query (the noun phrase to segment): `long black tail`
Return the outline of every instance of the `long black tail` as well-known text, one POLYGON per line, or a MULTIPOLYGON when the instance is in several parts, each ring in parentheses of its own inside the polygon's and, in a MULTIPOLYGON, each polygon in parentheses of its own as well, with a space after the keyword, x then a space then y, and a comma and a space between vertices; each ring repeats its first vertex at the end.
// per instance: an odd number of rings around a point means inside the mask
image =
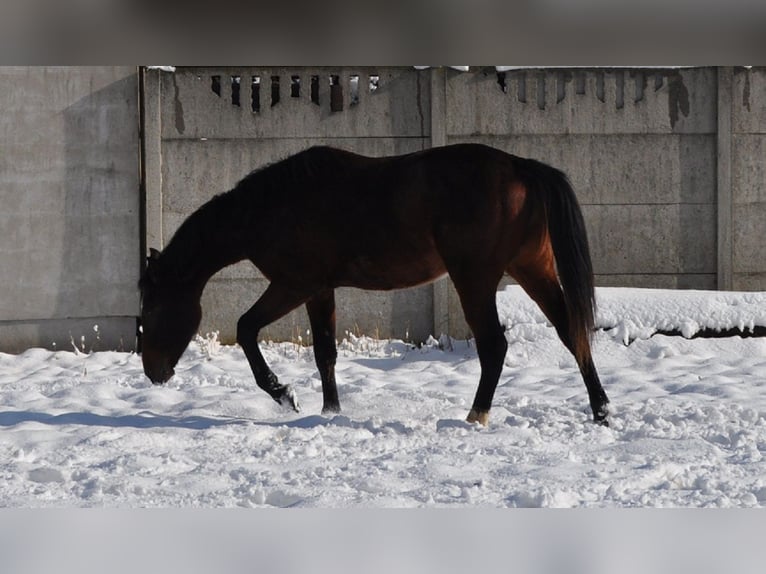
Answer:
POLYGON ((537 196, 541 197, 545 207, 548 230, 551 240, 558 274, 566 307, 568 320, 568 329, 573 350, 578 362, 589 354, 591 336, 594 329, 595 303, 593 270, 585 224, 575 193, 566 175, 559 170, 541 162, 526 159, 521 162, 519 175, 527 187, 537 190, 537 196))

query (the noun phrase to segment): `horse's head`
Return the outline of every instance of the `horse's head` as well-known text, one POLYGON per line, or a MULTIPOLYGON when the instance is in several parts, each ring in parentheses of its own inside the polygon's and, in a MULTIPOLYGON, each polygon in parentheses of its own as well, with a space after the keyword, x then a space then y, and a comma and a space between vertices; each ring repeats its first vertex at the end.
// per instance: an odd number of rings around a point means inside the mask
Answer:
POLYGON ((141 292, 142 361, 145 373, 154 384, 162 384, 174 375, 174 368, 199 326, 201 319, 201 310, 198 292, 182 285, 169 269, 165 269, 159 252, 153 249, 139 284, 141 292))

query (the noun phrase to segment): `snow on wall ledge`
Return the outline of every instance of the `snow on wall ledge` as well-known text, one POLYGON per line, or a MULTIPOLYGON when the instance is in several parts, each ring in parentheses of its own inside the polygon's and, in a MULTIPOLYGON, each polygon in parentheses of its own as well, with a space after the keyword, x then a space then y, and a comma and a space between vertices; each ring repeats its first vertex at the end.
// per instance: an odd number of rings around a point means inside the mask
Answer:
MULTIPOLYGON (((743 334, 759 333, 766 328, 766 292, 731 292, 600 287, 596 289, 597 316, 596 327, 608 331, 626 344, 638 339, 647 339, 657 333, 680 334, 688 339, 700 334, 737 332, 743 334)), ((524 324, 548 324, 539 307, 517 286, 512 284, 496 295, 500 321, 509 327, 524 324)))

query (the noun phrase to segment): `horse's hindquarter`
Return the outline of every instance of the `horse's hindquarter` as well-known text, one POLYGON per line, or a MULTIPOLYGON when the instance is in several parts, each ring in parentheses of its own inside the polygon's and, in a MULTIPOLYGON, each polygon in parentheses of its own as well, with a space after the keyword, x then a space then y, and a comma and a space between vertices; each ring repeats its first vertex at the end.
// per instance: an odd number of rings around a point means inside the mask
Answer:
POLYGON ((348 193, 347 226, 354 226, 357 240, 345 246, 349 255, 344 284, 373 289, 391 289, 429 282, 456 268, 475 269, 479 266, 496 269, 501 275, 525 239, 526 226, 518 222, 525 207, 526 191, 515 175, 512 156, 485 146, 468 145, 434 149, 373 164, 358 175, 348 193))
POLYGON ((434 219, 434 234, 436 245, 450 272, 463 270, 468 274, 480 269, 493 269, 495 273, 501 273, 526 240, 530 207, 527 201, 527 191, 515 173, 515 158, 498 150, 477 145, 452 146, 447 154, 438 158, 438 166, 434 169, 431 185, 440 199, 434 219))

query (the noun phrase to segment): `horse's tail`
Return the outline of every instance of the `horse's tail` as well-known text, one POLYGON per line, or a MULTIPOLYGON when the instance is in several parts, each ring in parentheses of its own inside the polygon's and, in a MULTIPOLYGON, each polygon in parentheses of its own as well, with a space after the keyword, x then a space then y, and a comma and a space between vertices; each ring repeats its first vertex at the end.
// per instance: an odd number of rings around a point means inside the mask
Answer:
POLYGON ((551 242, 559 280, 563 293, 568 322, 568 331, 573 353, 579 362, 589 355, 590 339, 594 330, 595 314, 595 299, 593 270, 585 224, 575 193, 566 175, 558 169, 534 160, 523 160, 522 179, 527 187, 536 188, 539 193, 534 195, 542 198, 546 215, 547 227, 551 242))

